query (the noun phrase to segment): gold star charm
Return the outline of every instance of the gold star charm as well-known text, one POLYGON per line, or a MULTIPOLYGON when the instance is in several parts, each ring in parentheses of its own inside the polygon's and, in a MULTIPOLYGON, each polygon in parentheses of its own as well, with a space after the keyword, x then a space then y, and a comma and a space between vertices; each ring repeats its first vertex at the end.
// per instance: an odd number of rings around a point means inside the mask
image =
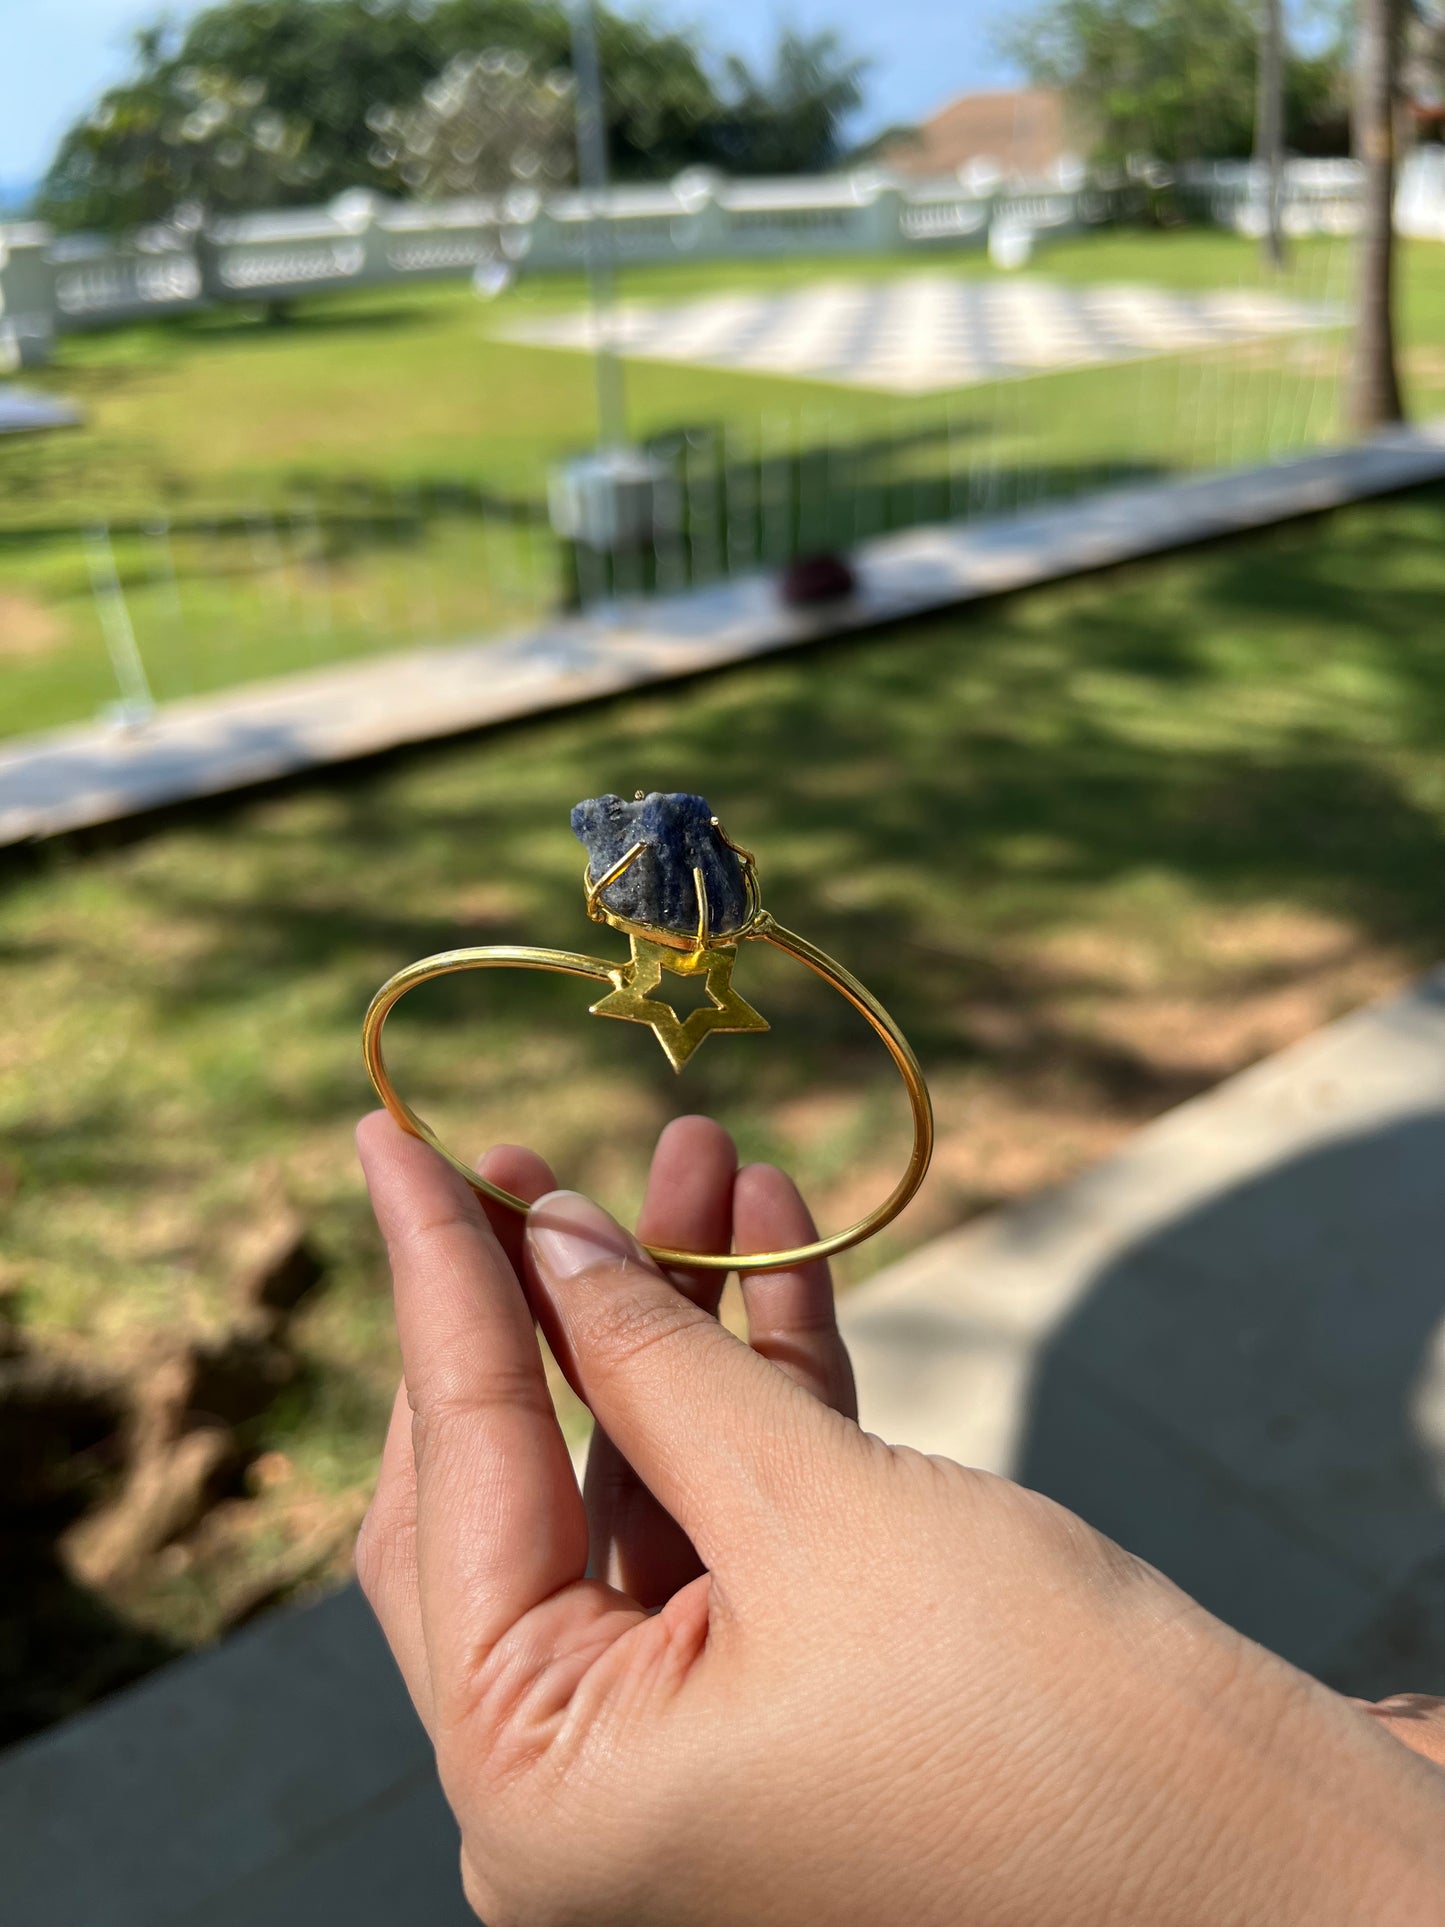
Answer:
POLYGON ((633 933, 631 937, 631 960, 611 973, 616 988, 590 1007, 591 1013, 647 1024, 652 1028, 674 1069, 679 1072, 705 1037, 715 1031, 728 1033, 767 1031, 770 1024, 738 993, 731 980, 737 953, 735 944, 690 951, 677 949, 633 933), (671 1006, 650 994, 659 987, 664 970, 682 977, 703 976, 710 1004, 695 1009, 683 1020, 671 1006))

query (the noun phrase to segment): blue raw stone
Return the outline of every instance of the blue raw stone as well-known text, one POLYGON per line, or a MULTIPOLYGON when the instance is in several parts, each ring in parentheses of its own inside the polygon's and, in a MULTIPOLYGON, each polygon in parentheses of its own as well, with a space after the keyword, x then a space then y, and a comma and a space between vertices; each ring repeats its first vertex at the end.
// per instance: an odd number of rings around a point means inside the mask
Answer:
POLYGON ((693 869, 701 870, 707 895, 709 936, 732 932, 742 926, 748 909, 742 862, 713 824, 710 806, 700 795, 655 793, 635 801, 609 795, 582 801, 571 811, 571 827, 588 854, 590 875, 594 880, 606 874, 640 840, 646 847, 625 873, 601 895, 600 903, 617 917, 679 935, 695 935, 699 920, 693 869))

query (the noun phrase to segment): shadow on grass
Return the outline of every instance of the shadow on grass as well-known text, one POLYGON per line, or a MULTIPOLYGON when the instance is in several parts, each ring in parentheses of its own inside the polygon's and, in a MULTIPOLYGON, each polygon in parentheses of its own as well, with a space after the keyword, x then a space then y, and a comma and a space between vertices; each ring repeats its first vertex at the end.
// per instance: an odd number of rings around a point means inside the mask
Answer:
POLYGON ((155 325, 181 341, 209 345, 235 343, 252 348, 274 343, 280 347, 302 335, 311 341, 360 334, 393 334, 424 328, 434 316, 434 309, 423 303, 391 302, 373 307, 342 307, 293 301, 282 303, 256 303, 208 310, 173 318, 155 325))
MULTIPOLYGON (((519 941, 620 953, 621 941, 586 924, 568 810, 581 795, 687 788, 706 793, 733 834, 758 852, 766 901, 778 917, 845 961, 894 1013, 941 1091, 988 1072, 1017 1091, 1065 1089, 1076 1114, 1144 1120, 1214 1081, 1218 1061, 1185 1038, 1169 1053, 1089 1020, 1090 997, 1119 992, 1103 961, 1037 945, 1039 933, 1079 928, 1120 890, 1142 893, 1129 930, 1168 924, 1182 902, 1224 912, 1282 906, 1315 912, 1422 962, 1438 951, 1445 830, 1437 757, 1445 725, 1445 634, 1435 616, 1445 587, 1439 490, 1352 515, 846 642, 412 754, 202 814, 86 864, 55 856, 8 867, 19 896, 40 892, 52 911, 6 930, 6 971, 56 972, 56 919, 80 890, 66 942, 94 949, 89 985, 107 1041, 124 1011, 135 1075, 60 1074, 10 1132, 5 1161, 18 1197, 84 1196, 92 1222, 127 1221, 142 1196, 177 1195, 302 1144, 333 1146, 368 1097, 358 1055, 359 1017, 377 984, 411 958, 466 943, 519 941), (154 929, 185 933, 176 949, 145 940, 154 929)), ((893 1070, 854 1012, 757 947, 745 953, 743 987, 775 1025, 771 1038, 711 1039, 678 1081, 646 1034, 627 1024, 579 1026, 589 997, 574 983, 517 973, 445 981, 410 1001, 397 1031, 423 1087, 499 1131, 535 1096, 570 1180, 589 1183, 602 1155, 639 1170, 658 1119, 683 1106, 738 1119, 770 1156, 790 1105, 897 1107, 893 1070), (579 1029, 587 1029, 587 1095, 561 1085, 579 1029)), ((1291 958, 1232 965, 1221 997, 1291 982, 1291 958)), ((371 1250, 351 1193, 324 1223, 343 1249, 371 1250)), ((961 1189, 949 1197, 959 1216, 992 1200, 961 1189)), ((72 985, 65 1024, 80 1024, 72 985)))
MULTIPOLYGON (((590 551, 551 535, 548 505, 539 495, 505 492, 435 473, 386 484, 368 476, 297 470, 274 500, 218 510, 175 500, 164 515, 119 515, 105 524, 119 582, 126 594, 152 592, 172 580, 184 590, 220 583, 241 593, 298 579, 324 588, 326 570, 399 560, 443 569, 447 581, 495 566, 481 549, 434 564, 432 545, 449 534, 550 545, 554 602, 573 609, 606 594, 664 594, 785 565, 795 556, 851 548, 874 537, 940 522, 963 522, 1076 498, 1101 484, 1099 470, 1087 464, 995 464, 971 478, 946 466, 948 432, 925 428, 842 446, 815 445, 745 463, 723 460, 723 440, 698 429, 656 438, 667 479, 657 488, 651 537, 640 547, 617 553, 590 551)), ((72 524, 32 520, 0 533, 0 567, 48 574, 49 589, 84 599, 90 591, 84 550, 90 530, 72 524)), ((1154 464, 1115 465, 1106 479, 1115 486, 1166 480, 1170 471, 1154 464)), ((17 501, 30 498, 23 481, 11 475, 17 501)))
MULTIPOLYGON (((1445 851, 1441 817, 1400 752, 1429 754, 1445 729, 1445 659, 1433 579, 1408 581, 1419 543, 1370 525, 1367 556, 1335 524, 1217 550, 1200 563, 1187 611, 1151 600, 1147 566, 1075 595, 1058 621, 1039 632, 1008 609, 977 609, 921 636, 901 631, 518 730, 328 783, 337 814, 315 900, 297 882, 314 839, 304 823, 247 831, 244 807, 231 821, 251 841, 257 888, 240 906, 217 898, 202 863, 179 866, 150 884, 154 902, 215 936, 164 994, 172 1017, 237 1008, 255 985, 324 974, 338 1024, 392 967, 416 955, 472 940, 453 903, 478 883, 528 907, 486 934, 574 945, 582 935, 569 805, 604 788, 699 788, 761 858, 767 899, 784 920, 845 958, 898 1017, 930 1067, 946 1070, 998 1056, 970 1015, 979 1005, 1018 1013, 1010 1050, 1019 1067, 1054 1065, 1110 1103, 1145 1116, 1197 1088, 1188 1072, 1163 1076, 1147 1055, 1061 1021, 1062 992, 1090 990, 1087 975, 1023 965, 998 940, 1128 877, 1179 877, 1216 904, 1289 901, 1352 920, 1381 940, 1423 948, 1438 940, 1438 882, 1445 851), (1358 715, 1347 693, 1352 677, 1376 687, 1389 725, 1358 715), (1193 744, 1177 728, 1202 703, 1216 727, 1193 744), (1246 635, 1243 656, 1215 653, 1215 630, 1246 635), (446 773, 447 802, 419 775, 423 763, 446 773), (418 866, 430 909, 417 907, 418 866)), ((840 1089, 877 1072, 871 1041, 844 1007, 819 1004, 783 979, 770 992, 792 1048, 733 1071, 726 1051, 702 1052, 687 1075, 699 1103, 745 1090, 766 1105, 806 1081, 840 1089)), ((556 994, 548 981, 507 973, 506 1010, 523 1030, 546 1025, 556 994)), ((437 986, 412 1021, 442 1034, 474 1001, 464 979, 437 986)), ((143 992, 143 971, 120 961, 120 980, 143 992)), ((659 1059, 656 1087, 676 1089, 659 1059)))

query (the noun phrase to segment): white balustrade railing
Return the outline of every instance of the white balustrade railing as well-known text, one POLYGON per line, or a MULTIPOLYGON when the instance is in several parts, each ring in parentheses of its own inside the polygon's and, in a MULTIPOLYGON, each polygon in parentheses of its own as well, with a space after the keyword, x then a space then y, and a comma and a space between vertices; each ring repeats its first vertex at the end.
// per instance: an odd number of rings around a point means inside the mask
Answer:
MULTIPOLYGON (((1358 225, 1361 172, 1358 162, 1346 159, 1294 160, 1287 161, 1282 178, 1281 215, 1284 231, 1294 236, 1351 234, 1358 225)), ((1181 170, 1178 185, 1186 204, 1215 223, 1255 239, 1262 235, 1268 226, 1269 174, 1265 164, 1251 161, 1197 163, 1181 170)))
MULTIPOLYGON (((362 191, 350 191, 325 208, 278 211, 216 220, 198 231, 151 229, 125 241, 54 236, 37 224, 0 228, 0 368, 44 359, 55 333, 239 299, 282 301, 297 296, 486 269, 576 269, 586 258, 593 212, 590 199, 572 190, 544 197, 516 189, 505 196, 432 203, 399 203, 362 191)), ((811 178, 732 180, 699 168, 663 185, 615 188, 601 207, 615 256, 630 262, 903 252, 983 243, 995 222, 1013 229, 1068 230, 1116 219, 1129 190, 1081 180, 982 184, 907 181, 875 171, 811 178)), ((1356 224, 1361 176, 1354 161, 1292 161, 1285 169, 1284 224, 1290 233, 1348 234, 1356 224)), ((1175 186, 1199 215, 1248 235, 1263 232, 1269 193, 1265 170, 1252 162, 1218 162, 1180 169, 1175 186)), ((1402 232, 1445 240, 1445 149, 1420 149, 1402 167, 1396 213, 1402 232)))
POLYGON ((193 255, 179 253, 160 259, 117 253, 109 257, 56 263, 54 294, 58 323, 83 325, 91 319, 109 322, 181 310, 199 305, 205 299, 200 266, 193 255))
POLYGON ((1418 147, 1408 158, 1402 170, 1400 185, 1396 200, 1396 223, 1399 231, 1416 238, 1445 240, 1445 146, 1418 147))
POLYGON ((350 286, 358 280, 366 263, 365 249, 359 240, 349 239, 306 245, 236 248, 219 251, 214 274, 226 293, 246 295, 310 291, 322 284, 332 287, 350 286))
MULTIPOLYGON (((55 238, 38 225, 0 229, 0 363, 44 359, 53 334, 233 299, 280 301, 297 296, 427 277, 469 274, 488 265, 531 272, 579 267, 586 259, 594 216, 591 199, 573 190, 543 196, 518 189, 504 196, 433 203, 397 203, 359 190, 345 194, 329 206, 217 219, 198 231, 154 230, 121 243, 100 237, 55 238)), ((602 205, 610 247, 619 260, 641 263, 688 257, 700 259, 899 252, 941 244, 981 242, 999 210, 1036 226, 1059 226, 1107 219, 1108 200, 1071 191, 969 191, 956 183, 903 183, 874 172, 824 177, 742 181, 693 169, 667 184, 615 188, 602 205)))

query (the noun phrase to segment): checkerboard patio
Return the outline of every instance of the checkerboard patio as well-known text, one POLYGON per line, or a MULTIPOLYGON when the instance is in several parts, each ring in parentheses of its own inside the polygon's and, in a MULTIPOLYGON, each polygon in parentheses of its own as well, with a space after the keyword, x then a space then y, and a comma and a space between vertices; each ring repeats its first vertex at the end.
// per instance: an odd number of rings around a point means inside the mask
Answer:
MULTIPOLYGON (((1133 284, 1074 285, 1031 276, 1004 280, 931 273, 876 284, 835 279, 778 295, 736 292, 675 304, 624 303, 612 318, 612 344, 625 356, 757 373, 807 378, 902 394, 920 394, 989 381, 1212 348, 1327 329, 1340 320, 1335 310, 1255 288, 1186 293, 1133 284)), ((573 312, 509 329, 507 338, 532 345, 590 351, 598 332, 590 312, 573 312)))

